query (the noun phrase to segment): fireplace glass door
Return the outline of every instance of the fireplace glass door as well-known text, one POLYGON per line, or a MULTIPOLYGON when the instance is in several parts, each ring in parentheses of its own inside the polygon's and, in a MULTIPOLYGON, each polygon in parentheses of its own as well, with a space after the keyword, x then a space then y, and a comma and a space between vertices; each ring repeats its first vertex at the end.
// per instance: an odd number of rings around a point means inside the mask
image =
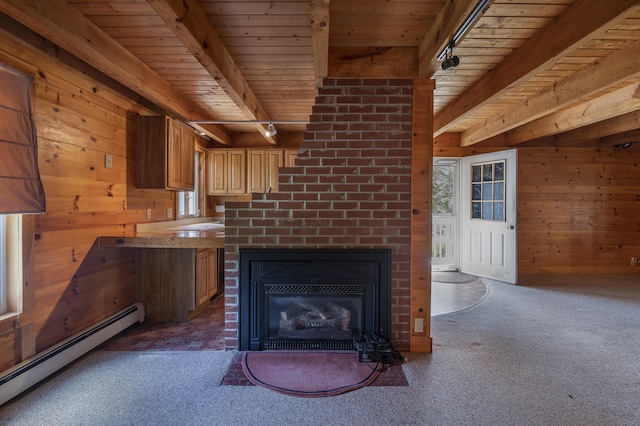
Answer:
MULTIPOLYGON (((363 328, 362 320, 364 316, 364 293, 360 292, 360 286, 349 286, 351 294, 343 294, 332 292, 332 286, 295 286, 297 291, 290 291, 290 286, 267 286, 266 297, 268 324, 265 347, 281 346, 283 341, 292 341, 294 347, 296 339, 341 340, 350 340, 362 334, 363 328), (280 287, 287 287, 284 293, 278 291, 280 287)), ((336 289, 344 293, 344 285, 336 289)))

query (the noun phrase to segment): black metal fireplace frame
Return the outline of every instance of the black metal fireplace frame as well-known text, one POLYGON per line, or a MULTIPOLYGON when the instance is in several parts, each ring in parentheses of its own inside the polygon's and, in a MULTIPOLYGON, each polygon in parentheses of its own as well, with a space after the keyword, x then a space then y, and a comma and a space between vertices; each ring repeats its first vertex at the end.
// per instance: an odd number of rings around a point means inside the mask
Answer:
MULTIPOLYGON (((334 265, 343 265, 353 262, 367 265, 374 273, 365 279, 366 283, 363 287, 367 304, 377 308, 365 311, 362 333, 373 333, 389 341, 391 333, 391 251, 387 249, 281 249, 277 248, 263 249, 240 249, 239 268, 239 350, 265 350, 265 339, 268 333, 266 324, 261 324, 254 307, 265 307, 264 285, 265 280, 252 278, 252 270, 256 265, 273 263, 284 264, 308 265, 317 270, 334 265)), ((307 276, 298 280, 298 284, 315 285, 324 279, 313 276, 307 276)))

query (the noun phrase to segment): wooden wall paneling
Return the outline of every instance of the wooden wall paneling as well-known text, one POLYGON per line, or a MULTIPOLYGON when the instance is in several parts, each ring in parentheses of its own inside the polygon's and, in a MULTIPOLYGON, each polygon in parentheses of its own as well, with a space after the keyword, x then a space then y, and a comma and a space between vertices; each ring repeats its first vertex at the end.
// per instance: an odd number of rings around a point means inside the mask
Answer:
POLYGON ((415 79, 413 93, 413 112, 411 178, 411 238, 410 293, 411 297, 410 306, 410 348, 412 352, 432 352, 432 340, 430 331, 431 305, 431 208, 433 153, 433 92, 435 85, 434 80, 415 79))
POLYGON ((107 250, 98 250, 97 243, 93 243, 83 259, 72 263, 65 263, 36 271, 37 290, 35 316, 37 349, 40 351, 77 332, 128 306, 135 301, 135 274, 134 253, 132 249, 107 250))
MULTIPOLYGON (((21 315, 22 328, 15 332, 12 345, 12 358, 17 362, 66 338, 134 302, 135 292, 133 252, 126 250, 98 251, 94 246, 96 237, 102 235, 121 235, 132 231, 135 223, 146 220, 145 208, 153 208, 155 220, 166 220, 166 206, 174 207, 173 195, 150 191, 142 191, 135 188, 135 127, 135 115, 154 113, 145 101, 91 69, 50 44, 23 32, 22 41, 6 31, 12 30, 5 26, 0 31, 0 61, 35 76, 34 103, 40 170, 47 197, 47 214, 33 218, 34 225, 24 240, 33 244, 33 254, 28 258, 33 270, 29 285, 25 285, 25 305, 29 310, 21 315), (113 167, 107 170, 104 161, 105 153, 113 157, 113 167), (131 199, 137 210, 130 210, 131 199)), ((6 366, 4 358, 0 362, 6 366)))
POLYGON ((520 273, 640 273, 637 267, 630 266, 630 258, 640 252, 640 206, 638 202, 638 188, 640 184, 640 175, 637 166, 635 146, 628 150, 607 147, 601 148, 519 148, 518 183, 518 253, 520 273))
POLYGON ((11 330, 0 334, 0 371, 3 371, 14 366, 18 361, 14 358, 16 358, 16 345, 17 345, 15 336, 16 336, 14 329, 12 328, 11 330))

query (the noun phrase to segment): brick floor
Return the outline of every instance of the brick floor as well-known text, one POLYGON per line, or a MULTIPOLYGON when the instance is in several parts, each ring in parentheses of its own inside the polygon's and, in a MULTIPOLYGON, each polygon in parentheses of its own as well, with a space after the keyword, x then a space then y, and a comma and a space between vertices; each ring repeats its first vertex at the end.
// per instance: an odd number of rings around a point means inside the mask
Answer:
POLYGON ((146 322, 135 325, 106 342, 101 349, 109 351, 185 351, 224 350, 224 298, 222 294, 213 300, 198 316, 185 323, 158 323, 146 322))

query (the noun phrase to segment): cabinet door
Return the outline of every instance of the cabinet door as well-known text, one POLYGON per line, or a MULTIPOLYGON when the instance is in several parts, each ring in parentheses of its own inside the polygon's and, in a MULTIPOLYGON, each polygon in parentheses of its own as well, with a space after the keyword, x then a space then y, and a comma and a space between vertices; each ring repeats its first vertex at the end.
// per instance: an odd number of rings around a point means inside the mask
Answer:
POLYGON ((209 249, 202 251, 198 251, 196 258, 196 297, 195 303, 196 307, 206 302, 209 298, 209 294, 208 283, 210 275, 210 258, 211 258, 209 249))
POLYGON ((227 193, 232 194, 247 194, 246 181, 246 151, 243 149, 230 149, 228 153, 227 163, 228 183, 227 193))
POLYGON ((172 189, 187 190, 194 190, 194 173, 195 169, 194 165, 195 151, 195 134, 187 128, 174 120, 169 119, 167 123, 168 127, 167 156, 167 187, 172 189))
POLYGON ((208 259, 208 270, 207 279, 208 297, 209 299, 214 296, 218 293, 218 262, 217 249, 212 249, 207 251, 209 252, 208 259))
POLYGON ((227 165, 228 151, 225 149, 211 149, 207 151, 207 194, 211 195, 220 194, 226 194, 228 191, 228 179, 227 165))
POLYGON ((295 165, 295 159, 297 158, 298 154, 298 150, 296 149, 287 149, 289 150, 285 150, 285 156, 284 167, 294 167, 295 165))
POLYGON ((167 186, 171 188, 179 188, 181 184, 181 161, 179 161, 181 154, 181 128, 175 124, 173 120, 168 120, 167 124, 168 128, 167 162, 167 186))
POLYGON ((184 128, 182 129, 181 148, 181 154, 180 158, 181 164, 181 175, 182 187, 193 191, 195 184, 195 145, 196 141, 195 134, 190 129, 184 128))
POLYGON ((264 192, 278 192, 279 169, 284 165, 284 150, 265 150, 265 183, 264 192))
POLYGON ((247 193, 261 193, 265 192, 266 185, 265 180, 266 175, 265 164, 265 150, 247 150, 247 193))

